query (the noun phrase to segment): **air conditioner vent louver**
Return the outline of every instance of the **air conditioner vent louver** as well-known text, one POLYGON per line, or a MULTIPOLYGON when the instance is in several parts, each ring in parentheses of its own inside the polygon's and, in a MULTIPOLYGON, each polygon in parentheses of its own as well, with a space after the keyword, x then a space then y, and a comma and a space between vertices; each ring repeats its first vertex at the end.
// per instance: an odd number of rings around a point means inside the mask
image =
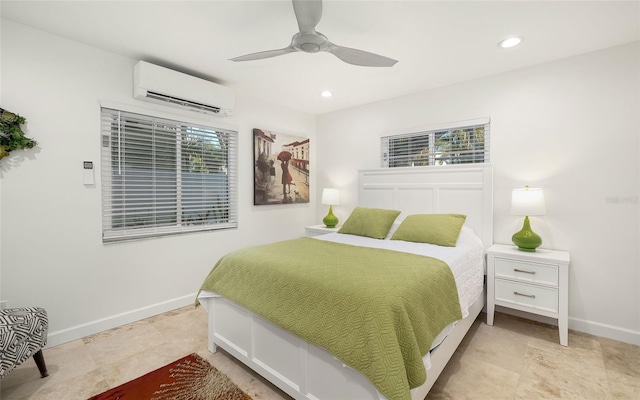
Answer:
POLYGON ((207 105, 170 96, 155 92, 147 91, 147 97, 153 99, 164 101, 178 106, 183 107, 195 109, 201 111, 208 112, 216 114, 220 113, 220 108, 207 105))
POLYGON ((217 116, 229 116, 233 114, 235 98, 231 89, 212 82, 142 61, 134 66, 134 97, 139 100, 148 101, 164 105, 217 116))

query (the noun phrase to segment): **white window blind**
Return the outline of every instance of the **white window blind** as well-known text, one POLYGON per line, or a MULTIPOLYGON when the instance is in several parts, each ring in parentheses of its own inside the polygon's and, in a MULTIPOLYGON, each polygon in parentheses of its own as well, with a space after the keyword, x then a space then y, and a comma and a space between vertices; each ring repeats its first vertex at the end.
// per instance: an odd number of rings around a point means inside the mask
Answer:
POLYGON ((101 128, 102 142, 101 161, 103 229, 103 242, 107 242, 199 231, 232 228, 237 227, 237 132, 228 130, 165 119, 107 108, 101 108, 101 128))
POLYGON ((384 168, 438 165, 450 165, 472 163, 489 163, 489 139, 490 125, 487 123, 462 126, 444 129, 430 130, 381 137, 381 164, 384 168))

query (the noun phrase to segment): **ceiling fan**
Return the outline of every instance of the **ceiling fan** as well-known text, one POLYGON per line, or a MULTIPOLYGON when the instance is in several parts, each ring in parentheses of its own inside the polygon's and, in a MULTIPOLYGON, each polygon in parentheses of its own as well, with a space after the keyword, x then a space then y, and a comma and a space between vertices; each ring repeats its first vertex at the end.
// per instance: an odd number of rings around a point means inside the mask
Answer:
POLYGON ((249 54, 230 59, 236 62, 263 59, 282 55, 298 51, 309 53, 315 53, 323 51, 331 53, 343 61, 350 64, 361 66, 380 67, 390 67, 397 63, 396 60, 372 53, 364 51, 336 45, 330 42, 326 36, 316 31, 315 28, 322 16, 322 0, 292 0, 294 10, 299 28, 299 32, 294 35, 290 45, 281 49, 271 50, 249 54))

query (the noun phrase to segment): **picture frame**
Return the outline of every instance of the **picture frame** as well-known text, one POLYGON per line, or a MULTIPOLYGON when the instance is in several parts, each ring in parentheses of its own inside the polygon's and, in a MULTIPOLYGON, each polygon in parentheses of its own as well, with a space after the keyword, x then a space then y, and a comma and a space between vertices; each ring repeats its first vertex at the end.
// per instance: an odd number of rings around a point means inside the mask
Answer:
POLYGON ((310 155, 309 150, 310 142, 309 138, 294 135, 286 134, 255 128, 253 132, 254 166, 254 205, 266 205, 300 203, 309 203, 309 163, 310 155))

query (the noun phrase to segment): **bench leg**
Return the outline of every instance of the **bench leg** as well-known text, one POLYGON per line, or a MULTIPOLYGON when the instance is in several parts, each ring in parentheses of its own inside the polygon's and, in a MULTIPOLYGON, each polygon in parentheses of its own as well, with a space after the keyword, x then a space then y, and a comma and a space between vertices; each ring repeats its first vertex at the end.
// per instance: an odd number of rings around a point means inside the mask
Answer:
POLYGON ((38 368, 42 378, 44 378, 48 376, 49 375, 45 363, 43 353, 41 348, 38 352, 33 355, 33 358, 38 368))

